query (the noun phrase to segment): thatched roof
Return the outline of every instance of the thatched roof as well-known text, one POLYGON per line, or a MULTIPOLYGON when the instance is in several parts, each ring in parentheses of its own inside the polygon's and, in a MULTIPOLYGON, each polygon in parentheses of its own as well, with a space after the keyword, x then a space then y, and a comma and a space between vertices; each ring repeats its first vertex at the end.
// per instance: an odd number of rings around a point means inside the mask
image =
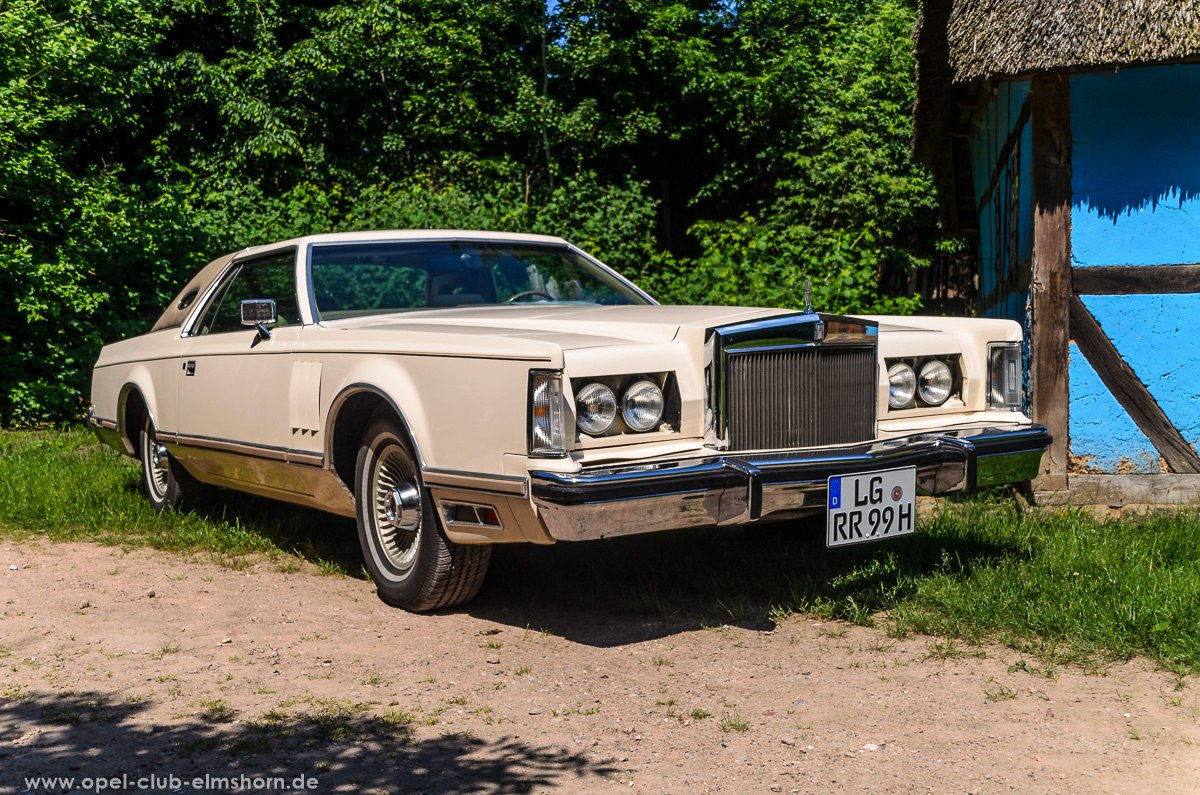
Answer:
POLYGON ((952 229, 955 225, 946 197, 951 192, 950 127, 963 121, 956 104, 977 80, 1021 79, 1039 74, 1062 74, 1145 65, 1200 61, 1200 0, 921 0, 921 12, 914 34, 917 69, 917 99, 914 109, 914 158, 931 166, 942 196, 943 220, 952 229))
POLYGON ((1010 77, 1049 72, 1079 70, 1176 61, 1200 53, 1200 0, 954 0, 932 0, 924 5, 947 4, 950 8, 946 34, 955 82, 981 78, 1010 77))

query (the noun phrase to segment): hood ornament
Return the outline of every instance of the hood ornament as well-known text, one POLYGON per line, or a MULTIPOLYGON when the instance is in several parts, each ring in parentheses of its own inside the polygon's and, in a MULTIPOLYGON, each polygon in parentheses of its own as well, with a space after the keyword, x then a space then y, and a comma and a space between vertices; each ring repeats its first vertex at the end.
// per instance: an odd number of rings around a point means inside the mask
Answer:
MULTIPOLYGON (((824 341, 826 334, 826 325, 824 321, 819 319, 813 325, 813 337, 814 341, 819 343, 824 341)), ((811 278, 806 277, 805 282, 804 293, 806 309, 806 313, 813 314, 811 278)))

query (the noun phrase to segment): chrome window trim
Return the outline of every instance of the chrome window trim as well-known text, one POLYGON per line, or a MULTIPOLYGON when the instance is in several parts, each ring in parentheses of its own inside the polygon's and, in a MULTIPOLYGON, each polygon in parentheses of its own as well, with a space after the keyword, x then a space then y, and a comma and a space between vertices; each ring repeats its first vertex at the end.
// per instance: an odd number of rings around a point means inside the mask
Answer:
MULTIPOLYGON (((287 251, 292 250, 294 258, 298 253, 299 246, 295 245, 288 245, 266 251, 260 251, 261 247, 253 247, 242 250, 235 254, 229 263, 213 281, 199 299, 194 302, 195 306, 182 327, 181 337, 190 337, 197 336, 196 328, 207 311, 211 302, 215 299, 215 293, 234 269, 261 259, 268 258, 287 251)), ((299 286, 294 284, 294 290, 299 286)))

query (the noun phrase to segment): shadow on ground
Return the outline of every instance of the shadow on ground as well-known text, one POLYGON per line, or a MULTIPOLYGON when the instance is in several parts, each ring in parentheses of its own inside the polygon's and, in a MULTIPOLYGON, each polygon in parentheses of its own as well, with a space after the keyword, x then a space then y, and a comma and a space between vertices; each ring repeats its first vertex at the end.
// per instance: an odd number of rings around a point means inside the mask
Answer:
MULTIPOLYGON (((524 793, 548 788, 583 787, 615 772, 617 768, 587 760, 558 747, 536 747, 513 737, 488 743, 462 732, 416 743, 409 716, 395 711, 365 710, 348 702, 321 699, 296 705, 286 716, 277 710, 260 719, 236 723, 221 714, 183 718, 167 725, 138 725, 137 718, 150 704, 111 703, 106 694, 76 693, 65 697, 30 695, 0 699, 0 733, 10 739, 0 757, 0 788, 23 792, 62 792, 70 788, 62 783, 35 785, 30 779, 37 777, 75 777, 75 790, 82 789, 81 780, 127 776, 132 791, 140 777, 175 777, 183 782, 206 776, 224 779, 282 778, 289 792, 297 776, 317 781, 304 789, 327 792, 344 785, 362 791, 393 792, 400 781, 406 793, 524 793)), ((238 788, 225 784, 205 788, 226 791, 238 788)), ((159 792, 179 788, 161 785, 159 792)), ((278 786, 256 789, 281 791, 278 786)))
MULTIPOLYGON (((973 568, 1024 553, 1017 544, 979 531, 972 518, 981 510, 1006 511, 1002 504, 978 509, 969 504, 952 506, 949 513, 919 521, 916 535, 831 550, 824 546, 824 516, 769 525, 685 530, 552 545, 495 545, 488 577, 477 600, 456 610, 511 627, 549 632, 584 644, 605 647, 658 638, 680 631, 729 624, 757 630, 770 629, 778 617, 797 611, 863 624, 900 603, 931 576, 969 577, 973 568)), ((354 520, 219 489, 198 511, 209 520, 238 524, 326 570, 366 580, 354 520)))

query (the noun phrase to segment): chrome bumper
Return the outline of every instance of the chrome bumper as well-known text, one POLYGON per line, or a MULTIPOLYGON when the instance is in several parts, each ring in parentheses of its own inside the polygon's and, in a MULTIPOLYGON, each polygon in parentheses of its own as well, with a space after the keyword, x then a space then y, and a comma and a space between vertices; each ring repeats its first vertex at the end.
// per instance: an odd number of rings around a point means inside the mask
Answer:
POLYGON ((1041 456, 1052 440, 1043 426, 1023 426, 1019 428, 981 428, 911 436, 843 448, 726 455, 613 467, 598 467, 571 474, 531 472, 531 496, 550 534, 557 540, 584 540, 682 528, 780 520, 824 510, 828 477, 916 466, 918 492, 935 495, 967 491, 984 486, 1024 481, 1037 476, 1041 456))

